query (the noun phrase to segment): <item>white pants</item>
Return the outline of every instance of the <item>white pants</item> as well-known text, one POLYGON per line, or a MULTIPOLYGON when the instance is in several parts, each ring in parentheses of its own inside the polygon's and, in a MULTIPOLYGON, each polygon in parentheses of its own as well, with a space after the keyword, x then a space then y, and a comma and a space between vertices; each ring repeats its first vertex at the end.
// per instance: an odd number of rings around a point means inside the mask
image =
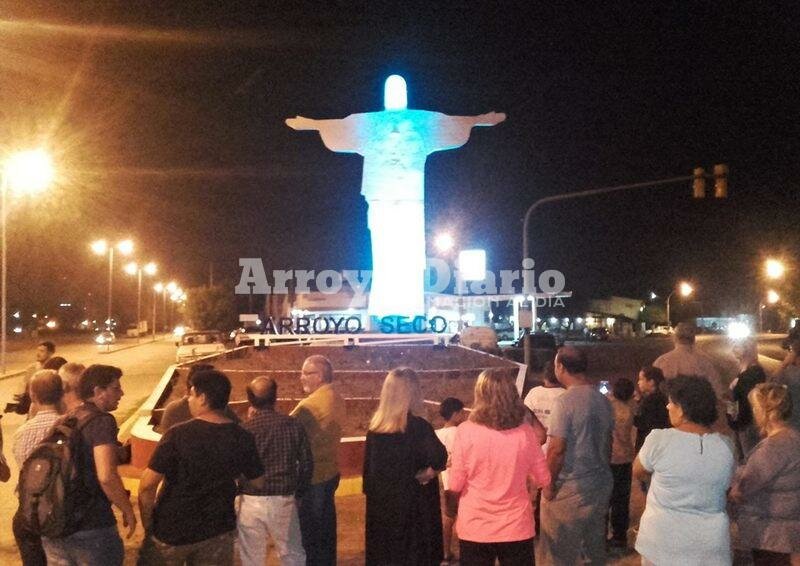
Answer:
POLYGON ((294 496, 256 496, 242 495, 240 502, 240 507, 238 515, 238 540, 242 566, 264 566, 267 552, 267 537, 271 536, 275 544, 282 566, 305 566, 306 556, 302 543, 297 507, 294 496))

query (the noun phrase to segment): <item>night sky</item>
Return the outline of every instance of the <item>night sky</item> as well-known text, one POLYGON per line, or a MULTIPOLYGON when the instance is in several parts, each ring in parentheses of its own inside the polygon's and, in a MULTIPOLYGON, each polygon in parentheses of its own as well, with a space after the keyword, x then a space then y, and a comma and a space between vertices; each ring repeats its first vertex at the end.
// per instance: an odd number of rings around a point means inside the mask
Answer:
POLYGON ((695 281, 703 312, 735 310, 754 301, 758 258, 777 253, 800 262, 799 182, 800 114, 797 13, 789 4, 666 3, 656 8, 565 5, 533 8, 526 3, 460 3, 457 10, 420 3, 328 2, 315 3, 171 2, 106 3, 0 2, 0 132, 5 150, 47 139, 59 162, 60 186, 34 203, 13 203, 9 231, 11 296, 32 302, 30 279, 41 283, 35 299, 91 289, 104 298, 103 262, 87 253, 92 237, 133 236, 144 253, 188 285, 205 283, 212 262, 216 278, 238 279, 238 257, 263 257, 267 269, 370 268, 365 202, 360 195, 361 157, 329 152, 314 132, 295 132, 283 124, 287 117, 333 118, 382 109, 382 84, 388 74, 401 73, 409 84, 409 107, 466 115, 502 110, 508 121, 496 127, 475 129, 466 147, 429 156, 425 173, 428 234, 450 229, 461 247, 485 247, 493 270, 517 267, 520 260, 522 216, 538 197, 590 188, 690 174, 694 166, 730 165, 730 198, 693 201, 690 184, 575 201, 541 209, 532 220, 531 247, 538 269, 561 269, 578 300, 610 294, 645 297, 651 289, 664 295, 678 277, 695 281))

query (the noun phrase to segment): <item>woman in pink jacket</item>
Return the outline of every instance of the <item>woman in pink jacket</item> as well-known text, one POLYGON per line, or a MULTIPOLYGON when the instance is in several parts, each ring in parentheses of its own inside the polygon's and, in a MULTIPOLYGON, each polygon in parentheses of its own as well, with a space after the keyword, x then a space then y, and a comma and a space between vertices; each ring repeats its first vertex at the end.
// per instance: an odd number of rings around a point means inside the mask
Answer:
POLYGON ((496 371, 486 370, 478 377, 474 392, 474 406, 469 419, 458 427, 455 438, 450 471, 450 490, 460 492, 459 509, 456 525, 460 540, 460 561, 463 566, 493 565, 498 558, 501 566, 533 564, 534 509, 526 486, 529 477, 537 487, 549 485, 551 478, 540 443, 531 425, 525 422, 525 408, 512 381, 496 371))

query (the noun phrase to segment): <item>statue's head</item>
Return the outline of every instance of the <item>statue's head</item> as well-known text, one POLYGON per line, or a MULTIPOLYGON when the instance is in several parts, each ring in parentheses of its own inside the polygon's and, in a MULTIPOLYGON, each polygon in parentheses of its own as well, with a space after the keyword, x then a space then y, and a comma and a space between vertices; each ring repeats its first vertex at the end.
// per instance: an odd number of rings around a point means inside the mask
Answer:
POLYGON ((407 88, 405 79, 399 75, 391 75, 385 80, 384 95, 384 104, 385 110, 405 110, 407 107, 407 88))

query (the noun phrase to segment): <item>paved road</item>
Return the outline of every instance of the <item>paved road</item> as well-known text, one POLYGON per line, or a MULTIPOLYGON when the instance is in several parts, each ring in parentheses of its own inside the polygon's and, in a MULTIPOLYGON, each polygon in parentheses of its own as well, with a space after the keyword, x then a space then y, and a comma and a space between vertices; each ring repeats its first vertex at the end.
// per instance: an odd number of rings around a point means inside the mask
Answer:
MULTIPOLYGON (((68 360, 86 364, 99 363, 119 366, 123 371, 122 385, 125 393, 115 414, 120 424, 148 397, 170 364, 174 363, 175 345, 170 341, 161 340, 154 342, 144 342, 139 346, 119 350, 108 353, 100 353, 94 344, 70 344, 59 347, 57 353, 68 360)), ((6 555, 3 551, 14 545, 12 533, 9 527, 11 518, 16 509, 16 499, 13 492, 17 481, 12 480, 4 484, 0 483, 0 563, 6 563, 6 555)), ((13 414, 5 414, 1 420, 4 443, 4 452, 12 468, 12 478, 16 477, 18 470, 11 454, 11 445, 14 432, 24 421, 24 416, 13 414)), ((22 377, 0 380, 0 402, 4 406, 21 387, 22 377)), ((26 365, 30 365, 33 355, 33 349, 13 353, 21 360, 27 360, 26 365)))

